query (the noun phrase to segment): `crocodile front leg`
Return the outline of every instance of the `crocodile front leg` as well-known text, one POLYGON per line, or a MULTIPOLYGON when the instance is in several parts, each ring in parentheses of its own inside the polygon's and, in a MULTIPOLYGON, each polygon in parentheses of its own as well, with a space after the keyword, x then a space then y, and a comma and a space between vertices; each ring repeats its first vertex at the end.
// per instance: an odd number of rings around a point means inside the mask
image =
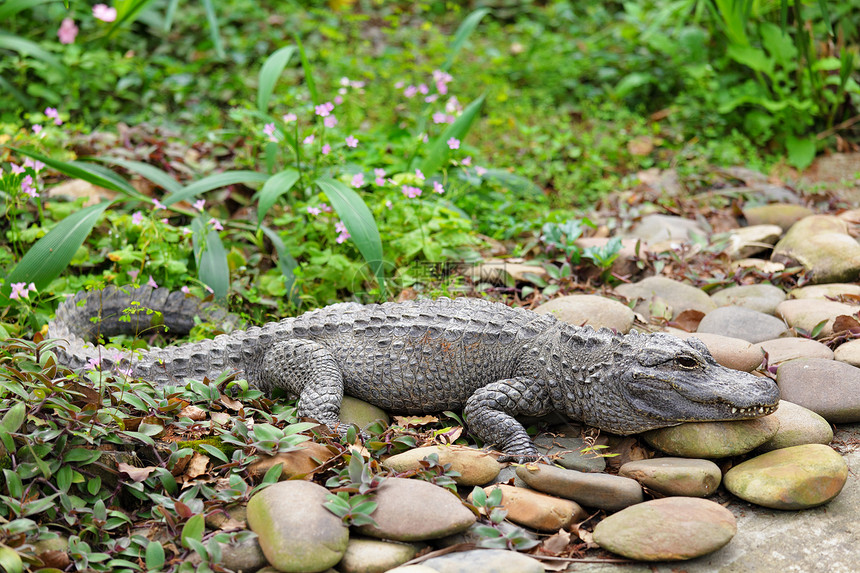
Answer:
POLYGON ((270 388, 282 388, 298 397, 298 416, 313 418, 339 433, 346 432, 346 427, 340 427, 339 414, 343 396, 343 381, 342 374, 330 351, 318 343, 301 339, 291 339, 274 344, 263 356, 263 366, 261 374, 261 385, 270 388))
POLYGON ((464 410, 465 418, 471 432, 488 444, 493 444, 506 454, 499 461, 520 461, 537 460, 540 456, 522 425, 513 416, 524 415, 540 416, 550 413, 552 409, 549 394, 539 382, 531 378, 517 377, 497 381, 477 389, 467 400, 464 410))

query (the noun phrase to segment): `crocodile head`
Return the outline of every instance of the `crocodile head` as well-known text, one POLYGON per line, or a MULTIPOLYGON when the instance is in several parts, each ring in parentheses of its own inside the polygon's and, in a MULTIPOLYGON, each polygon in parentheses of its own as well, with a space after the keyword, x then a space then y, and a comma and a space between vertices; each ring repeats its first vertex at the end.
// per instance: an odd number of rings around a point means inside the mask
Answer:
POLYGON ((688 422, 741 420, 760 417, 775 412, 779 401, 779 389, 773 380, 719 365, 702 342, 694 338, 683 340, 668 334, 658 334, 626 336, 614 353, 614 368, 597 383, 604 386, 603 392, 595 387, 594 392, 613 395, 612 408, 616 410, 603 420, 599 412, 592 412, 588 423, 614 433, 627 434, 688 422))

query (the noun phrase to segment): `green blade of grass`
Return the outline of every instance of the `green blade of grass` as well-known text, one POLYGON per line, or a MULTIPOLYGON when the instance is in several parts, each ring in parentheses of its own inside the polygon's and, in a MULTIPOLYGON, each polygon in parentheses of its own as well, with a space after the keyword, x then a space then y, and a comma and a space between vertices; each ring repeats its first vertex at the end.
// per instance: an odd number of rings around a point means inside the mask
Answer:
POLYGON ((147 8, 154 0, 135 0, 130 3, 126 2, 121 2, 116 5, 118 14, 116 19, 111 25, 106 33, 106 37, 111 37, 121 27, 127 23, 131 23, 135 21, 143 10, 147 8))
POLYGON ((295 305, 299 304, 298 290, 295 288, 296 278, 293 270, 299 265, 295 259, 287 249, 283 241, 277 233, 272 229, 262 224, 260 228, 272 243, 278 256, 278 266, 284 276, 288 299, 295 305))
POLYGON ((0 8, 0 20, 4 21, 22 11, 43 4, 56 1, 54 0, 7 0, 0 8))
POLYGON ((170 1, 165 11, 163 32, 167 32, 171 29, 173 20, 174 19, 179 0, 170 0, 170 1))
POLYGON ((462 114, 439 136, 432 142, 428 153, 421 165, 421 170, 428 178, 447 165, 451 152, 448 143, 449 139, 454 138, 462 141, 468 133, 482 106, 486 96, 482 95, 466 107, 462 114))
POLYGON ((220 29, 218 24, 217 17, 212 0, 203 0, 203 3, 207 20, 209 26, 210 36, 214 46, 217 57, 223 60, 226 56, 220 34, 220 29))
POLYGON ((305 74, 305 82, 311 97, 312 104, 315 106, 319 104, 319 98, 314 79, 313 68, 308 59, 303 45, 299 36, 295 34, 294 38, 299 51, 302 67, 305 74))
POLYGON ((211 190, 239 183, 251 183, 253 182, 264 183, 269 179, 269 175, 249 170, 238 170, 236 171, 227 171, 206 177, 192 183, 178 191, 165 196, 162 201, 164 205, 168 206, 179 201, 186 200, 211 190))
POLYGON ((28 284, 32 282, 40 291, 47 287, 67 266, 103 213, 114 202, 102 202, 72 214, 62 220, 49 232, 35 243, 11 271, 0 291, 0 305, 8 305, 10 301, 11 284, 21 282, 28 284))
POLYGON ((229 266, 225 248, 218 232, 208 228, 207 224, 200 216, 192 220, 192 244, 198 268, 198 277, 201 282, 212 288, 215 297, 219 299, 226 298, 229 286, 229 266))
POLYGON ((182 189, 182 185, 166 172, 146 163, 113 157, 103 157, 96 160, 110 164, 117 165, 140 175, 151 182, 162 188, 169 193, 176 193, 182 189))
POLYGON ((446 60, 441 67, 442 71, 449 72, 456 58, 462 47, 484 16, 491 11, 487 8, 479 8, 468 15, 459 26, 456 32, 446 60))
POLYGON ((54 55, 45 50, 35 43, 19 36, 0 32, 0 48, 16 52, 23 55, 29 55, 47 64, 57 70, 62 71, 66 68, 54 55))
POLYGON ((262 224, 263 219, 270 209, 275 203, 279 197, 288 192, 295 184, 298 180, 300 176, 298 171, 294 169, 287 169, 271 176, 266 182, 258 194, 257 198, 258 208, 258 225, 262 224))
POLYGON ((356 192, 339 181, 328 178, 320 177, 315 182, 326 195, 343 222, 354 243, 376 277, 381 289, 385 288, 384 278, 383 249, 377 225, 373 216, 366 204, 356 192))
POLYGON ((15 152, 33 158, 62 173, 71 177, 80 179, 101 187, 143 200, 148 200, 126 181, 116 174, 100 166, 75 161, 63 162, 35 152, 18 148, 8 147, 15 152))
POLYGON ((268 57, 261 68, 259 75, 257 98, 257 107, 259 112, 264 114, 267 113, 269 103, 278 79, 289 61, 297 51, 296 46, 290 45, 281 48, 277 50, 268 57))

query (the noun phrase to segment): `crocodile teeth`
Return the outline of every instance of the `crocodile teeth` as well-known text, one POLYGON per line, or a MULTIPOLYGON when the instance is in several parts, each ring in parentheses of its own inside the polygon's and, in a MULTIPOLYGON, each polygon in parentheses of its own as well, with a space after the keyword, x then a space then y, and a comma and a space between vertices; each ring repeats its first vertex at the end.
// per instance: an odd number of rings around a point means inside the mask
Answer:
POLYGON ((738 409, 734 407, 733 406, 731 413, 733 414, 737 413, 738 409))

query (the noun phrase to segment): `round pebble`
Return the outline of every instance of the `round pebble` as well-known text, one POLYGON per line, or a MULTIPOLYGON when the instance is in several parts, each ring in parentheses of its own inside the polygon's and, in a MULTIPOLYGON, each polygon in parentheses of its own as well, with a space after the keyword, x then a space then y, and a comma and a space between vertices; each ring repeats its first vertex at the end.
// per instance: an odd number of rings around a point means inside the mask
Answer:
POLYGON ((758 448, 759 451, 770 451, 783 448, 812 443, 829 444, 833 439, 833 431, 831 426, 823 417, 808 409, 786 400, 781 400, 777 410, 773 415, 779 422, 779 429, 773 437, 758 448))
POLYGON ((456 552, 426 560, 422 564, 440 573, 544 573, 545 569, 539 561, 521 553, 497 549, 487 550, 476 549, 474 550, 456 552))
POLYGON ((789 265, 796 263, 803 266, 813 283, 849 282, 857 280, 860 275, 860 244, 848 234, 846 222, 836 217, 827 215, 813 215, 796 222, 775 246, 770 260, 789 265))
POLYGON ((704 333, 710 333, 737 338, 755 343, 780 337, 786 333, 787 329, 783 321, 773 316, 738 306, 724 306, 707 313, 698 325, 697 332, 704 333))
POLYGON ((676 561, 690 559, 711 553, 729 543, 737 531, 736 519, 730 511, 715 502, 699 498, 687 497, 669 497, 649 501, 623 510, 599 522, 593 532, 594 541, 605 549, 628 558, 643 561, 676 561))
POLYGON ((796 338, 787 337, 760 342, 759 347, 767 353, 768 364, 773 365, 799 358, 818 358, 832 360, 835 353, 823 344, 814 340, 803 338, 796 338))
POLYGON ((262 478, 268 470, 278 463, 282 463, 282 472, 278 480, 286 480, 310 474, 314 471, 323 463, 335 455, 324 445, 311 441, 307 441, 298 445, 296 450, 268 456, 261 454, 257 454, 260 459, 248 465, 248 472, 253 476, 262 478))
POLYGON ((614 511, 642 502, 644 498, 641 486, 635 480, 607 474, 585 473, 542 464, 530 464, 517 467, 517 474, 530 487, 549 494, 571 499, 584 506, 614 511))
POLYGON ((797 359, 782 363, 777 369, 777 377, 781 398, 802 406, 818 414, 831 423, 847 423, 860 421, 860 369, 849 364, 832 360, 816 359, 797 359))
POLYGON ((357 528, 363 534, 373 537, 401 541, 418 541, 438 538, 457 533, 469 528, 475 521, 475 515, 461 503, 460 499, 446 489, 421 480, 388 477, 377 490, 374 499, 378 505, 372 516, 378 525, 363 525, 357 528))
POLYGON ((587 445, 581 437, 544 434, 540 434, 534 440, 534 444, 541 454, 552 458, 554 463, 566 468, 586 472, 601 472, 605 470, 606 464, 606 458, 595 453, 583 452, 587 445))
POLYGON ((568 499, 563 499, 530 490, 502 484, 484 487, 484 490, 489 496, 493 489, 499 489, 503 492, 501 506, 508 511, 507 519, 520 525, 540 531, 555 531, 568 528, 574 523, 584 520, 589 515, 575 502, 568 499))
POLYGON ((756 225, 771 224, 779 226, 784 230, 788 230, 792 225, 801 219, 813 214, 812 210, 806 207, 800 205, 775 203, 761 206, 748 207, 743 209, 743 214, 749 225, 756 225))
POLYGON ((628 333, 634 321, 634 313, 629 307, 617 301, 594 295, 570 295, 553 299, 535 309, 538 314, 550 314, 562 321, 576 326, 589 325, 597 329, 602 327, 615 330, 622 333, 628 333))
POLYGON ((740 455, 751 451, 773 437, 780 427, 778 422, 772 415, 754 419, 725 422, 696 422, 648 431, 643 434, 647 444, 671 456, 678 456, 692 458, 719 458, 740 455))
POLYGON ((356 538, 350 538, 344 555, 337 569, 342 573, 382 573, 405 563, 413 558, 419 549, 415 545, 385 541, 376 539, 356 538))
POLYGON ((772 315, 775 311, 778 304, 786 299, 786 295, 782 289, 770 284, 755 284, 730 287, 714 293, 711 297, 715 304, 720 307, 729 306, 736 306, 772 315))
POLYGON ((860 285, 853 283, 830 283, 832 284, 811 285, 790 290, 787 295, 789 299, 805 299, 809 298, 818 299, 838 298, 841 295, 860 296, 860 285))
POLYGON ((350 531, 339 518, 324 507, 329 491, 316 483, 299 480, 278 482, 253 495, 247 505, 247 517, 250 528, 258 535, 261 548, 269 563, 285 572, 320 571, 339 563, 346 549, 350 531))
POLYGON ((622 284, 615 288, 616 293, 629 299, 642 299, 636 304, 635 311, 648 317, 653 314, 651 306, 655 298, 668 302, 671 308, 671 318, 676 318, 681 312, 691 309, 706 313, 717 307, 705 292, 690 285, 663 277, 656 276, 644 279, 638 283, 622 284))
POLYGON ((833 333, 833 322, 838 315, 852 315, 858 310, 855 306, 828 300, 808 299, 789 299, 779 304, 777 308, 777 315, 783 319, 791 327, 802 329, 808 333, 812 332, 820 322, 826 322, 818 336, 827 336, 833 333))
POLYGON ((855 367, 860 367, 860 339, 856 339, 843 344, 836 348, 835 352, 833 353, 835 360, 849 364, 855 367))
POLYGON ((828 446, 820 444, 806 444, 772 451, 746 461, 730 469, 724 477, 724 484, 730 492, 746 501, 770 508, 785 510, 804 509, 824 504, 836 497, 842 489, 848 477, 848 466, 841 456, 828 446))
POLYGON ((494 480, 501 470, 501 464, 493 457, 486 452, 472 448, 457 446, 428 446, 410 450, 390 457, 385 460, 383 465, 398 472, 404 472, 421 468, 420 462, 432 454, 437 454, 440 464, 451 464, 451 470, 458 472, 460 476, 452 478, 460 485, 484 485, 494 480))
POLYGON ((752 225, 731 230, 729 234, 729 242, 725 252, 733 259, 749 257, 770 249, 779 239, 783 232, 782 228, 776 225, 752 225))
POLYGON ((636 480, 645 487, 668 496, 706 497, 715 493, 722 479, 720 468, 709 460, 666 457, 627 462, 619 470, 619 475, 636 480))
POLYGON ((343 396, 340 412, 340 419, 342 423, 349 425, 354 425, 363 430, 375 422, 381 420, 387 424, 389 423, 389 415, 382 409, 369 403, 350 396, 343 396))

